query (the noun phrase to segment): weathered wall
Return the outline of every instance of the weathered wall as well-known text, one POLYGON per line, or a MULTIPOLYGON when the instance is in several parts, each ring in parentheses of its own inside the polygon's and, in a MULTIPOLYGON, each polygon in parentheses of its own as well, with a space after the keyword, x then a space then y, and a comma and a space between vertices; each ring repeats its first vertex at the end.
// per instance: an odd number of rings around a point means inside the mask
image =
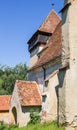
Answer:
POLYGON ((9 124, 9 111, 3 111, 5 112, 0 111, 0 121, 2 121, 7 124, 9 124))
POLYGON ((64 65, 68 63, 68 59, 70 51, 69 48, 70 50, 69 45, 69 16, 68 18, 69 12, 69 7, 67 7, 66 10, 63 11, 62 18, 62 64, 64 65))
MULTIPOLYGON (((28 79, 28 80, 32 81, 36 81, 39 85, 39 86, 41 93, 43 92, 44 80, 44 72, 43 68, 40 67, 40 68, 35 69, 29 72, 28 79)), ((61 60, 60 57, 57 59, 56 59, 45 65, 45 77, 49 76, 52 72, 59 68, 60 68, 61 64, 61 60)))
MULTIPOLYGON (((66 17, 65 18, 69 19, 68 30, 69 33, 67 38, 66 33, 67 29, 65 32, 64 30, 65 39, 67 39, 68 38, 70 51, 69 68, 66 72, 63 82, 62 88, 60 88, 60 92, 59 95, 60 93, 59 97, 60 95, 59 102, 59 119, 60 123, 65 123, 68 125, 66 126, 71 126, 72 128, 77 127, 77 101, 76 103, 77 95, 77 16, 76 18, 77 12, 77 0, 69 0, 71 1, 71 5, 70 5, 68 10, 69 12, 70 13, 66 13, 66 17), (65 93, 64 95, 64 99, 63 97, 63 93, 65 93), (64 101, 64 102, 63 104, 62 97, 64 101), (63 105, 63 110, 62 108, 63 105)), ((66 23, 64 24, 67 24, 67 20, 66 23)), ((65 43, 64 43, 65 45, 67 44, 65 43)))
POLYGON ((38 58, 37 53, 38 55, 39 47, 38 46, 32 50, 30 54, 30 67, 31 67, 37 62, 38 58))
POLYGON ((76 18, 77 14, 77 0, 73 0, 75 1, 71 1, 71 4, 69 10, 69 23, 70 21, 69 26, 69 35, 70 51, 70 78, 69 80, 70 84, 67 88, 66 91, 66 99, 70 99, 68 100, 70 101, 66 100, 66 104, 67 108, 66 108, 68 113, 67 116, 67 123, 68 121, 70 125, 73 126, 77 126, 77 101, 76 103, 77 95, 77 16, 76 18), (70 89, 69 87, 70 86, 70 89))
POLYGON ((27 125, 27 124, 30 120, 30 110, 32 109, 37 110, 38 107, 40 113, 41 109, 41 106, 36 107, 38 106, 32 107, 25 107, 21 106, 20 102, 20 98, 18 94, 17 87, 18 86, 15 86, 12 97, 10 107, 10 122, 11 124, 15 124, 15 119, 12 111, 14 107, 15 109, 16 107, 17 117, 17 125, 18 123, 19 127, 22 127, 26 125, 27 125))
POLYGON ((33 110, 34 110, 35 113, 38 109, 39 113, 40 113, 41 109, 41 106, 33 106, 35 107, 31 106, 32 107, 29 106, 25 107, 27 106, 24 107, 23 105, 22 110, 22 116, 21 121, 22 119, 22 125, 24 121, 24 125, 28 123, 30 120, 30 111, 33 110))
POLYGON ((66 94, 66 89, 69 89, 69 85, 70 81, 69 83, 70 75, 70 70, 69 69, 65 67, 66 68, 61 69, 59 72, 58 77, 59 81, 58 92, 58 120, 59 124, 67 124, 67 119, 66 115, 68 114, 66 107, 67 107, 66 104, 67 100, 71 100, 69 99, 67 99, 66 94))
POLYGON ((37 62, 38 58, 38 54, 43 48, 44 47, 40 45, 40 46, 35 47, 30 53, 30 67, 31 67, 37 62))
POLYGON ((42 68, 39 68, 35 69, 29 72, 28 76, 28 80, 31 81, 35 81, 39 84, 39 88, 41 92, 43 91, 44 77, 44 73, 42 68))
POLYGON ((23 125, 22 122, 21 117, 22 119, 22 112, 19 98, 17 90, 17 86, 15 86, 12 96, 10 106, 10 123, 15 123, 14 119, 14 115, 13 115, 12 111, 14 107, 16 108, 17 116, 17 125, 18 123, 20 127, 21 126, 23 125))
POLYGON ((45 102, 43 99, 42 107, 42 111, 45 111, 46 113, 46 114, 42 116, 42 121, 45 122, 55 120, 57 119, 57 87, 56 89, 57 85, 59 85, 57 74, 54 75, 54 76, 49 79, 48 84, 49 85, 47 85, 45 90, 47 94, 46 97, 42 97, 47 99, 45 99, 45 102))

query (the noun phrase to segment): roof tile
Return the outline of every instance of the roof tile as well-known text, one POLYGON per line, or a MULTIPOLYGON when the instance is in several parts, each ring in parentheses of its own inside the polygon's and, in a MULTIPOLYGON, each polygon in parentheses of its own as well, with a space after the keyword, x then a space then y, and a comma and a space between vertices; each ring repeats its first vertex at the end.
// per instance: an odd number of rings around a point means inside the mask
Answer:
POLYGON ((49 62, 54 59, 58 56, 60 56, 62 51, 61 47, 62 48, 61 34, 61 21, 57 26, 53 34, 52 33, 52 37, 51 35, 50 38, 46 46, 47 46, 47 50, 46 48, 44 52, 43 50, 43 52, 38 60, 33 67, 32 67, 28 70, 31 70, 37 67, 39 67, 47 63, 48 62, 49 62))
POLYGON ((41 96, 37 83, 33 81, 34 82, 27 81, 23 81, 17 80, 16 83, 17 89, 18 87, 18 91, 20 98, 20 102, 22 106, 41 106, 42 105, 42 101, 41 96))
POLYGON ((57 25, 58 23, 59 25, 60 19, 60 18, 53 9, 49 14, 41 25, 38 30, 41 31, 46 32, 53 33, 57 25))
POLYGON ((1 97, 0 95, 0 111, 5 111, 9 110, 10 106, 10 104, 11 96, 6 95, 2 95, 1 97))

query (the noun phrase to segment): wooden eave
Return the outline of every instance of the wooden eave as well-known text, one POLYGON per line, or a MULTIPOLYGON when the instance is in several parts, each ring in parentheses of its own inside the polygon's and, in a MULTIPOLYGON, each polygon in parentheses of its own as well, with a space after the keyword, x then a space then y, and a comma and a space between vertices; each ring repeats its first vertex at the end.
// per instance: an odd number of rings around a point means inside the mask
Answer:
POLYGON ((68 2, 68 3, 64 5, 64 7, 58 12, 61 13, 62 12, 71 5, 71 2, 68 2))
POLYGON ((33 38, 39 34, 48 35, 46 36, 51 36, 52 34, 52 33, 40 31, 41 30, 37 30, 32 36, 27 43, 28 44, 30 44, 33 38))

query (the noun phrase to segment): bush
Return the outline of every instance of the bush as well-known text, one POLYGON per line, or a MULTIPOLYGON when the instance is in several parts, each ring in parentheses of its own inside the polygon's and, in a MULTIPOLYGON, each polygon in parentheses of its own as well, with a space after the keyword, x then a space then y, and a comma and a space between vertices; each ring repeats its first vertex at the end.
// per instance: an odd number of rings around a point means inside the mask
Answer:
POLYGON ((0 126, 4 125, 3 124, 3 121, 0 121, 0 126))
POLYGON ((11 130, 12 128, 12 130, 19 127, 18 126, 17 124, 12 124, 14 125, 9 125, 9 129, 11 130))
POLYGON ((37 109, 36 112, 32 109, 31 108, 30 115, 30 122, 27 124, 33 124, 40 123, 41 119, 39 113, 39 111, 37 109))

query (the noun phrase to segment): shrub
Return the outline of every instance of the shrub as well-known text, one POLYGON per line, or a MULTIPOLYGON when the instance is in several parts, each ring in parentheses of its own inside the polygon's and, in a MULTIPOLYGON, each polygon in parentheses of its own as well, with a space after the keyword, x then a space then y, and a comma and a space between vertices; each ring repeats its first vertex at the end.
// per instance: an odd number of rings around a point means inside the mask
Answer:
POLYGON ((3 124, 3 121, 0 121, 0 126, 4 125, 3 124))
POLYGON ((39 113, 39 111, 38 110, 34 111, 35 110, 31 109, 30 114, 30 122, 27 124, 33 124, 40 123, 41 119, 39 113))
POLYGON ((16 124, 11 124, 10 126, 9 124, 9 129, 13 129, 18 128, 18 125, 16 124))

